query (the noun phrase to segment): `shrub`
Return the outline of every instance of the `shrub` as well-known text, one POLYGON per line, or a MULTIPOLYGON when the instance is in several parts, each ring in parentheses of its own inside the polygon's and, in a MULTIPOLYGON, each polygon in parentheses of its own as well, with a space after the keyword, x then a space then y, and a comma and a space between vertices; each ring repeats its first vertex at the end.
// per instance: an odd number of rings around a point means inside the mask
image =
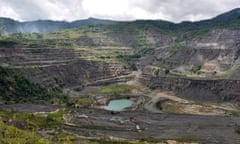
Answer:
POLYGON ((12 101, 18 103, 28 102, 33 103, 48 103, 53 99, 58 99, 59 103, 64 103, 68 101, 68 97, 64 94, 63 94, 59 88, 55 87, 46 88, 36 83, 34 83, 29 79, 22 74, 13 69, 11 69, 0 67, 0 99, 8 101, 12 101))
POLYGON ((5 144, 12 143, 24 144, 31 143, 45 144, 49 144, 53 143, 51 141, 44 138, 42 138, 39 136, 37 136, 35 132, 30 132, 25 130, 21 130, 17 128, 12 126, 9 126, 5 125, 1 120, 0 123, 0 130, 2 134, 0 136, 0 143, 7 143, 5 144))
POLYGON ((81 85, 76 87, 72 90, 79 92, 83 90, 84 89, 84 85, 81 85))
POLYGON ((236 124, 234 130, 235 128, 235 132, 239 134, 240 134, 240 125, 238 124, 236 124))
POLYGON ((153 74, 153 76, 159 76, 159 71, 161 70, 157 69, 154 69, 153 74))
POLYGON ((196 74, 200 74, 201 66, 199 65, 197 66, 193 66, 191 70, 192 73, 196 74))

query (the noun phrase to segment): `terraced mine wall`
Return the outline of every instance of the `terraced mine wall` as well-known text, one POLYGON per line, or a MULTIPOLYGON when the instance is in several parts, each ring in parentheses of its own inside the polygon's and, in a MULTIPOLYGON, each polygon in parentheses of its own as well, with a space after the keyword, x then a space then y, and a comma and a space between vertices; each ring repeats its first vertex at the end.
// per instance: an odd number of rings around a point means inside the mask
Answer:
POLYGON ((166 69, 178 74, 187 76, 192 74, 195 67, 199 67, 199 76, 204 77, 211 79, 212 77, 216 78, 229 79, 240 80, 240 72, 239 74, 240 66, 240 30, 229 30, 225 29, 223 30, 213 30, 197 37, 190 39, 185 39, 177 41, 171 45, 166 45, 162 47, 155 48, 154 50, 150 51, 143 56, 139 60, 138 65, 142 70, 146 66, 150 65, 151 66, 157 67, 160 69, 166 69))
POLYGON ((122 66, 117 63, 110 63, 91 61, 79 61, 77 62, 73 62, 66 65, 51 66, 45 67, 33 68, 27 69, 23 69, 22 72, 35 82, 39 83, 45 86, 50 86, 59 85, 62 87, 69 87, 93 82, 97 80, 109 78, 114 77, 120 72, 124 70, 123 69, 122 66))
POLYGON ((185 78, 163 77, 154 77, 148 74, 143 74, 141 80, 140 78, 140 82, 147 86, 151 88, 157 88, 170 91, 174 91, 178 96, 189 99, 204 101, 225 102, 232 101, 236 102, 240 102, 240 81, 238 80, 227 80, 223 79, 219 80, 201 80, 185 78))
POLYGON ((80 51, 75 51, 74 49, 60 48, 0 48, 0 58, 1 64, 4 64, 8 66, 21 66, 40 67, 52 65, 58 65, 67 64, 67 63, 81 59, 88 59, 92 54, 91 52, 82 50, 80 51))
POLYGON ((232 49, 205 49, 185 48, 177 50, 172 50, 168 49, 157 49, 147 54, 147 56, 140 59, 140 63, 139 61, 138 64, 141 69, 148 65, 152 65, 152 66, 170 70, 179 74, 185 75, 192 74, 193 67, 200 67, 199 71, 199 75, 210 78, 215 77, 220 77, 228 79, 232 79, 239 80, 240 76, 239 72, 240 60, 240 48, 232 49))
POLYGON ((85 84, 92 83, 98 80, 106 79, 111 78, 126 72, 127 71, 120 63, 112 61, 95 61, 90 58, 94 56, 91 52, 84 50, 79 50, 59 48, 0 48, 0 65, 10 67, 19 71, 24 74, 34 82, 38 83, 46 87, 53 86, 57 85, 61 87, 68 87, 80 85, 85 84))

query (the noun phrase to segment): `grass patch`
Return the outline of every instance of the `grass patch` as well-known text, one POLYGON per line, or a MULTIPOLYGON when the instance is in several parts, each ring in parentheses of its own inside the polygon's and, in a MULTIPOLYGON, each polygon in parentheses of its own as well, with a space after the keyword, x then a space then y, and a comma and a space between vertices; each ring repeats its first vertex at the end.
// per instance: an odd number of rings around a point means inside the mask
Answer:
POLYGON ((236 124, 234 130, 235 128, 235 132, 239 134, 240 134, 240 124, 236 124))
POLYGON ((80 139, 74 135, 68 134, 64 132, 59 132, 61 133, 58 133, 54 139, 54 142, 58 144, 60 143, 61 144, 73 144, 75 140, 76 141, 80 141, 80 139))
MULTIPOLYGON (((98 141, 94 141, 90 144, 137 144, 135 143, 128 142, 118 141, 112 141, 104 140, 100 140, 98 141)), ((140 143, 139 142, 139 144, 140 144, 140 143)))
POLYGON ((72 89, 75 91, 79 92, 83 90, 84 89, 84 85, 79 85, 81 86, 78 86, 72 89))
POLYGON ((54 99, 58 101, 59 102, 55 104, 63 104, 67 102, 68 101, 68 97, 62 93, 62 91, 57 86, 55 87, 45 88, 38 84, 33 82, 22 74, 16 69, 3 67, 0 67, 0 99, 7 101, 10 101, 14 103, 27 103, 25 102, 34 103, 48 103, 54 99))
POLYGON ((199 75, 201 72, 201 66, 199 65, 197 66, 193 66, 191 70, 190 71, 194 74, 195 74, 199 75))
POLYGON ((170 100, 166 99, 164 100, 159 100, 161 101, 157 102, 156 107, 160 109, 161 111, 171 113, 179 113, 183 112, 181 110, 181 106, 174 102, 170 100))
POLYGON ((110 85, 103 88, 96 93, 102 94, 113 95, 118 95, 131 93, 131 90, 136 89, 140 89, 140 86, 137 86, 125 84, 112 84, 114 85, 110 85))
POLYGON ((83 98, 78 98, 76 101, 77 104, 84 105, 90 105, 94 102, 93 101, 91 98, 85 97, 83 98))
POLYGON ((0 133, 1 131, 0 138, 0 143, 3 144, 29 144, 33 143, 40 144, 51 144, 53 143, 49 140, 45 138, 43 138, 39 136, 37 136, 35 132, 30 132, 25 130, 21 130, 17 128, 12 126, 9 126, 5 125, 1 120, 0 123, 0 133))
POLYGON ((78 141, 80 141, 80 139, 74 135, 68 134, 62 131, 60 131, 57 133, 53 133, 54 137, 52 138, 38 136, 35 131, 22 130, 12 126, 9 126, 0 121, 0 133, 1 131, 0 138, 0 143, 3 144, 73 144, 73 142, 78 141))
POLYGON ((29 127, 34 128, 47 128, 58 127, 65 121, 62 118, 63 114, 65 114, 65 110, 64 112, 63 110, 58 112, 44 115, 37 115, 21 112, 11 112, 3 110, 0 111, 0 116, 5 116, 13 120, 23 120, 27 122, 29 126, 29 127))
POLYGON ((171 47, 165 49, 171 51, 176 51, 183 50, 187 48, 187 42, 185 41, 182 41, 175 43, 175 45, 171 47))

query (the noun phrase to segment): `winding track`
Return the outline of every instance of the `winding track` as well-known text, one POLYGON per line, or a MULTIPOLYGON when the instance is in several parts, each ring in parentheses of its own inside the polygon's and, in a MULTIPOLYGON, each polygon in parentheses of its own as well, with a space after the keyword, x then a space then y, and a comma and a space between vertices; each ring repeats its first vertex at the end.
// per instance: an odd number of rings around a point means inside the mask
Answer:
MULTIPOLYGON (((185 104, 189 106, 184 109, 184 111, 185 113, 201 115, 224 115, 225 111, 239 111, 239 110, 231 106, 224 105, 224 106, 216 104, 208 104, 207 107, 211 109, 215 109, 215 111, 211 112, 200 112, 196 110, 194 110, 194 107, 198 107, 199 106, 204 107, 206 106, 194 104, 194 102, 184 99, 178 97, 173 94, 175 93, 168 91, 160 91, 148 92, 148 91, 143 93, 139 91, 136 93, 141 94, 147 96, 152 99, 144 104, 144 109, 152 113, 163 113, 161 110, 156 107, 156 103, 161 99, 168 99, 176 102, 181 104, 185 104)), ((138 81, 141 77, 142 71, 140 70, 137 71, 135 71, 130 74, 132 76, 134 76, 134 79, 125 83, 133 85, 140 85, 142 84, 138 81)))

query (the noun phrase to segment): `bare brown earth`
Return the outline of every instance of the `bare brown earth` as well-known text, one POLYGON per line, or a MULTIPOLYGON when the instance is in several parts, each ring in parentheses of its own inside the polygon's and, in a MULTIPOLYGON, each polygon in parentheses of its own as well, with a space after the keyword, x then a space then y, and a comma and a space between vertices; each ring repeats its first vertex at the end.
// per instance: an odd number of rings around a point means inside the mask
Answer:
MULTIPOLYGON (((232 105, 223 105, 215 103, 197 103, 193 101, 177 97, 173 92, 159 90, 151 91, 145 87, 140 91, 132 91, 132 94, 143 95, 151 99, 145 103, 143 108, 139 105, 138 109, 129 109, 129 111, 117 112, 112 112, 99 109, 79 109, 71 112, 65 116, 65 125, 67 126, 65 130, 70 133, 86 138, 91 138, 95 139, 108 137, 108 138, 120 140, 128 140, 140 139, 150 141, 155 141, 159 142, 163 140, 173 140, 168 143, 178 143, 174 140, 187 142, 213 144, 238 144, 240 140, 239 134, 235 133, 235 126, 239 123, 240 117, 225 117, 227 112, 240 111, 232 105), (155 105, 162 99, 170 100, 179 111, 175 111, 176 114, 169 114, 168 111, 162 111, 155 105)), ((139 84, 138 80, 140 72, 134 72, 135 78, 125 83, 134 85, 139 84)), ((97 89, 98 86, 88 86, 81 93, 86 94, 91 88, 97 89)), ((98 88, 104 87, 102 85, 98 88)))
POLYGON ((212 144, 237 144, 240 142, 240 138, 239 134, 235 133, 234 128, 235 124, 240 122, 240 118, 234 117, 208 116, 188 115, 164 114, 160 114, 138 111, 129 111, 117 113, 112 113, 108 111, 97 109, 79 109, 68 116, 70 118, 67 124, 66 132, 67 131, 83 136, 90 137, 96 137, 111 136, 130 140, 133 139, 162 140, 160 139, 175 139, 189 141, 199 141, 203 143, 212 144))
MULTIPOLYGON (((136 85, 140 84, 162 90, 160 91, 146 91, 141 92, 135 91, 135 93, 150 99, 144 105, 143 110, 142 108, 116 113, 98 109, 87 109, 83 108, 74 110, 64 117, 66 126, 65 131, 89 138, 96 138, 113 137, 131 140, 138 139, 158 141, 162 139, 176 139, 182 141, 188 141, 199 142, 210 144, 240 144, 240 135, 235 132, 235 125, 239 124, 240 118, 232 115, 227 115, 226 112, 233 112, 238 110, 232 105, 217 104, 221 102, 239 103, 240 99, 239 62, 240 62, 239 51, 239 41, 240 31, 224 30, 214 30, 205 35, 190 41, 184 41, 185 45, 179 49, 174 48, 173 38, 166 38, 159 35, 152 35, 159 39, 158 42, 163 41, 162 47, 156 48, 137 60, 136 65, 143 71, 134 72, 128 76, 124 76, 130 72, 120 62, 111 60, 94 60, 98 55, 92 51, 69 49, 55 48, 57 49, 47 48, 0 48, 1 55, 0 58, 2 66, 10 66, 20 71, 33 81, 41 84, 46 87, 57 85, 66 90, 70 96, 75 97, 83 96, 91 91, 98 90, 98 86, 118 82, 127 82, 129 84, 136 85), (68 88, 79 85, 96 86, 96 87, 84 90, 81 94, 68 91, 68 88), (166 107, 170 105, 175 108, 174 112, 168 109, 161 110, 155 106, 162 99, 170 100, 162 104, 166 107), (200 66, 199 75, 192 72, 194 67, 200 66), (156 69, 160 69, 158 73, 154 74, 156 69), (169 70, 169 74, 165 74, 166 70, 169 70), (132 80, 132 74, 136 78, 132 80), (202 102, 196 104, 196 100, 202 102), (147 69, 150 64, 151 68, 147 69), (209 101, 213 103, 205 103, 209 101)), ((134 35, 123 36, 125 37, 113 38, 116 43, 131 45, 132 40, 128 40, 134 35)), ((28 110, 26 106, 18 105, 11 105, 13 109, 20 109, 27 112, 33 112, 28 110)), ((36 111, 49 110, 36 105, 36 111)), ((28 107, 34 109, 33 105, 28 107)), ((84 42, 79 39, 79 43, 84 42)))
POLYGON ((201 102, 196 102, 189 100, 177 97, 174 93, 165 91, 155 91, 145 95, 148 96, 152 99, 144 105, 144 108, 150 112, 157 113, 162 113, 162 111, 156 106, 159 101, 162 100, 167 100, 169 101, 164 104, 167 105, 171 106, 176 109, 174 110, 168 110, 166 108, 164 112, 169 112, 173 113, 186 114, 205 115, 225 115, 229 113, 227 112, 237 112, 240 110, 234 104, 224 105, 224 104, 201 102))
POLYGON ((53 112, 57 111, 60 107, 58 106, 50 105, 46 105, 30 104, 0 104, 0 109, 2 109, 10 111, 22 112, 35 113, 39 113, 44 112, 48 113, 49 112, 53 112))

